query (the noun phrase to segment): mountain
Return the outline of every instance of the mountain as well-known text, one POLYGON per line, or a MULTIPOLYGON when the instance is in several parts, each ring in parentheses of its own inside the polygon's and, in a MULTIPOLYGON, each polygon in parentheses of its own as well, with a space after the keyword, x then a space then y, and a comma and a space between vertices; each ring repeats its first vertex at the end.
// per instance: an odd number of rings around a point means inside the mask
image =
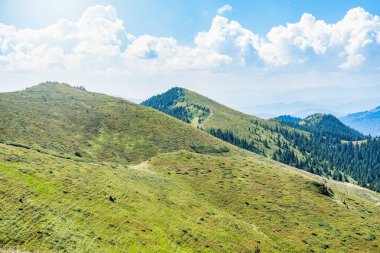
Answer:
MULTIPOLYGON (((313 252, 320 251, 343 252, 377 252, 380 242, 380 194, 351 184, 325 179, 235 147, 185 123, 155 110, 120 99, 75 88, 60 83, 45 83, 20 92, 0 93, 1 112, 0 177, 0 252, 285 252, 313 252)), ((192 113, 201 116, 207 109, 193 107, 192 113)), ((268 122, 275 127, 279 123, 268 122)))
POLYGON ((61 158, 29 149, 0 144, 0 248, 32 252, 252 252, 299 252, 320 251, 343 252, 376 252, 380 243, 380 194, 348 184, 323 179, 255 155, 241 155, 226 157, 181 151, 156 155, 138 166, 127 166, 123 163, 109 164, 79 161, 61 158))
MULTIPOLYGON (((269 156, 273 154, 276 150, 280 148, 277 144, 278 136, 280 130, 295 132, 307 135, 307 133, 279 124, 280 123, 265 120, 236 111, 206 97, 186 89, 175 87, 162 94, 154 96, 141 103, 143 105, 148 106, 164 112, 196 127, 210 132, 214 130, 228 131, 231 138, 245 145, 247 150, 251 147, 250 151, 269 156), (278 131, 272 131, 277 128, 278 131)), ((280 135, 281 141, 291 145, 284 136, 280 135)))
POLYGON ((366 134, 369 134, 373 136, 380 136, 380 107, 375 108, 375 109, 367 111, 350 114, 346 115, 346 116, 341 118, 342 122, 366 134))
POLYGON ((334 138, 338 138, 341 140, 352 141, 363 140, 367 138, 364 135, 357 131, 349 127, 342 123, 339 119, 329 113, 328 115, 319 113, 318 114, 314 114, 302 119, 290 116, 280 116, 274 119, 292 127, 298 128, 298 129, 314 133, 319 133, 325 136, 329 136, 334 138))
POLYGON ((207 134, 191 127, 178 120, 156 111, 121 99, 100 94, 88 92, 82 89, 74 88, 66 84, 54 83, 43 83, 23 91, 0 94, 0 141, 10 143, 22 145, 33 149, 52 152, 57 155, 64 157, 76 157, 89 160, 99 160, 111 162, 139 163, 158 153, 180 150, 197 150, 201 152, 224 152, 229 153, 225 144, 211 137, 207 134))
POLYGON ((301 120, 302 122, 302 118, 296 117, 289 115, 282 115, 277 117, 274 119, 283 123, 293 123, 298 124, 301 120))
POLYGON ((143 102, 142 104, 159 110, 190 124, 238 147, 269 157, 273 159, 304 170, 336 180, 353 182, 380 192, 380 162, 380 140, 367 137, 345 125, 332 115, 316 114, 308 117, 297 123, 291 122, 299 120, 288 116, 287 120, 265 120, 236 111, 199 94, 182 88, 175 87, 162 94, 153 97, 143 102))

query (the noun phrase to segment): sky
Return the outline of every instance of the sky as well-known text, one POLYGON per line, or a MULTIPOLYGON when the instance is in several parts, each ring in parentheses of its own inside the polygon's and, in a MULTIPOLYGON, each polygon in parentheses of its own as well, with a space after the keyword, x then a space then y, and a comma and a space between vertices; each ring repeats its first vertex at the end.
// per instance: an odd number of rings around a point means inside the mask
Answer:
POLYGON ((64 82, 74 85, 83 85, 89 90, 127 98, 144 99, 175 86, 191 89, 246 113, 267 117, 283 114, 303 116, 316 112, 332 113, 339 116, 352 112, 370 109, 380 105, 380 5, 378 0, 357 1, 319 0, 214 1, 198 0, 191 1, 171 0, 108 1, 72 0, 0 0, 0 92, 19 90, 48 80, 64 82))

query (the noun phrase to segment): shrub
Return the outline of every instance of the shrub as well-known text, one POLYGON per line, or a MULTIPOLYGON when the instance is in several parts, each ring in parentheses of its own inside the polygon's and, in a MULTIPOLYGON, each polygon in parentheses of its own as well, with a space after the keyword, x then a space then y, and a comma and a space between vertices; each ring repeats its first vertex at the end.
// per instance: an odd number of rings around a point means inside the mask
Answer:
POLYGON ((319 193, 320 193, 326 196, 331 197, 334 195, 333 191, 325 184, 319 183, 321 182, 313 181, 312 184, 318 189, 319 193))

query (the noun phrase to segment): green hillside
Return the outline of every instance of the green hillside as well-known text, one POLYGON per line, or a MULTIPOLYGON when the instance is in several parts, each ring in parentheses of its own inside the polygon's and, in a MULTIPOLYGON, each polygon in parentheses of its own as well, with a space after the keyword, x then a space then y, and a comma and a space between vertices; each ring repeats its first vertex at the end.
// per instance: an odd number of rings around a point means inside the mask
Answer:
POLYGON ((276 121, 288 126, 305 131, 331 138, 337 138, 343 141, 357 141, 364 140, 368 137, 342 123, 339 119, 334 116, 330 114, 325 114, 318 113, 309 116, 303 119, 287 115, 283 115, 270 120, 276 122, 276 121))
POLYGON ((357 141, 369 138, 346 126, 332 115, 316 114, 301 120, 289 117, 272 120, 265 120, 233 110, 197 93, 181 88, 173 88, 166 92, 146 100, 142 104, 157 109, 180 119, 208 132, 212 135, 244 149, 267 156, 273 159, 304 170, 336 180, 353 182, 380 192, 380 141, 376 138, 361 145, 356 145, 357 141))
POLYGON ((158 153, 174 151, 182 149, 210 153, 231 153, 225 144, 201 131, 197 130, 178 120, 156 111, 132 103, 125 100, 100 94, 88 92, 65 84, 47 82, 19 92, 0 93, 0 141, 20 145, 66 157, 78 157, 85 160, 98 160, 111 162, 138 163, 147 159, 158 153))
POLYGON ((178 118, 208 132, 212 129, 224 131, 228 131, 237 139, 243 140, 249 144, 249 146, 254 147, 254 152, 268 156, 272 155, 274 151, 279 149, 278 141, 288 144, 291 149, 291 143, 279 132, 284 131, 301 134, 308 135, 308 133, 284 126, 276 122, 267 121, 253 116, 242 113, 230 108, 199 94, 183 88, 173 88, 164 93, 153 97, 143 102, 142 104, 159 110, 178 118))
POLYGON ((352 141, 362 140, 366 138, 364 135, 353 129, 345 125, 338 119, 332 115, 320 114, 314 114, 304 119, 298 123, 301 126, 311 132, 319 132, 326 136, 327 135, 335 137, 341 139, 341 140, 352 141))
MULTIPOLYGON (((45 83, 24 91, 0 94, 0 138, 3 142, 0 147, 0 252, 93 252, 355 252, 378 252, 380 241, 380 195, 352 184, 335 182, 307 173, 235 147, 185 123, 160 112, 116 98, 57 83, 45 83)), ((216 113, 218 107, 194 106, 185 101, 178 101, 192 108, 182 115, 197 114, 199 127, 204 128, 216 113)), ((298 130, 269 122, 273 126, 304 134, 298 130)), ((278 134, 261 127, 274 136, 278 134)))
POLYGON ((380 241, 380 196, 370 191, 330 181, 326 184, 323 180, 255 155, 227 157, 204 155, 182 151, 155 156, 146 163, 129 168, 122 165, 110 166, 61 158, 18 147, 0 145, 0 220, 0 248, 45 252, 255 252, 304 252, 308 251, 323 252, 377 252, 380 241))

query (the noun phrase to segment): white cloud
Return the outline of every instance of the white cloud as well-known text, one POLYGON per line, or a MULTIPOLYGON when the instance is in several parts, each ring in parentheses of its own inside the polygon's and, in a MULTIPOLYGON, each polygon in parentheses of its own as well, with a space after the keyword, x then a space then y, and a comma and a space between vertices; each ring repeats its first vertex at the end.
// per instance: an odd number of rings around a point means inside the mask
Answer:
POLYGON ((75 48, 75 52, 80 53, 85 53, 97 55, 115 56, 121 53, 121 48, 126 39, 126 33, 122 21, 118 19, 116 10, 110 6, 95 6, 86 10, 83 14, 77 25, 79 31, 78 36, 79 42, 75 48))
MULTIPOLYGON (((272 28, 266 36, 260 36, 236 22, 216 14, 208 31, 199 32, 195 37, 193 45, 180 45, 174 37, 158 37, 150 35, 135 36, 128 33, 122 21, 118 18, 116 9, 111 6, 98 6, 89 7, 76 22, 64 19, 43 29, 19 29, 10 25, 0 24, 0 71, 42 71, 51 69, 62 70, 93 71, 119 73, 177 71, 191 71, 195 70, 210 71, 227 68, 245 68, 256 67, 276 68, 280 66, 301 66, 311 69, 315 67, 324 68, 328 71, 342 71, 368 66, 378 71, 376 61, 380 59, 380 18, 367 12, 361 8, 350 9, 343 19, 334 24, 329 24, 322 20, 317 20, 312 14, 304 14, 298 22, 272 28)), ((232 9, 228 4, 218 10, 219 14, 232 9)))
POLYGON ((227 4, 223 6, 219 8, 218 7, 217 14, 221 15, 225 12, 230 11, 232 10, 232 6, 231 6, 227 4))
POLYGON ((194 40, 195 44, 198 48, 218 53, 218 54, 227 56, 231 59, 230 62, 234 62, 239 64, 244 65, 251 55, 254 48, 258 41, 258 36, 254 34, 249 30, 242 27, 238 22, 234 21, 229 21, 225 18, 220 16, 216 16, 213 20, 210 30, 206 32, 202 32, 198 33, 194 40))
POLYGON ((322 20, 317 20, 310 14, 304 14, 298 23, 290 24, 272 28, 265 38, 262 38, 260 45, 256 48, 260 56, 266 62, 275 65, 286 65, 294 63, 303 63, 307 61, 312 57, 319 56, 328 62, 331 68, 338 67, 342 69, 351 69, 362 65, 368 57, 373 57, 377 56, 366 53, 367 48, 372 47, 371 51, 379 57, 380 53, 380 44, 378 38, 380 31, 380 18, 370 14, 361 8, 355 8, 348 11, 344 18, 335 24, 328 24, 322 20), (336 64, 335 66, 331 66, 331 63, 336 64))
POLYGON ((122 21, 117 18, 116 10, 111 6, 94 6, 87 9, 77 22, 61 19, 57 23, 42 29, 18 29, 12 26, 0 24, 0 69, 5 70, 15 70, 19 69, 28 70, 40 70, 52 67, 54 68, 59 65, 63 68, 75 67, 70 64, 76 63, 81 64, 94 57, 117 57, 121 54, 124 45, 127 41, 127 34, 122 21))
POLYGON ((316 21, 312 15, 308 14, 304 14, 298 23, 275 27, 270 30, 266 37, 261 39, 261 42, 257 48, 259 54, 265 62, 275 65, 286 65, 292 63, 297 63, 304 62, 307 57, 306 50, 310 48, 315 55, 320 55, 325 53, 329 45, 329 35, 331 27, 323 21, 316 21))
POLYGON ((346 15, 343 19, 332 26, 331 43, 333 45, 337 45, 344 46, 344 56, 346 57, 346 61, 339 66, 344 69, 349 69, 361 65, 370 55, 365 55, 365 49, 374 45, 378 52, 380 52, 380 44, 378 38, 380 35, 380 20, 379 16, 374 16, 367 12, 363 9, 358 7, 348 11, 346 15))

